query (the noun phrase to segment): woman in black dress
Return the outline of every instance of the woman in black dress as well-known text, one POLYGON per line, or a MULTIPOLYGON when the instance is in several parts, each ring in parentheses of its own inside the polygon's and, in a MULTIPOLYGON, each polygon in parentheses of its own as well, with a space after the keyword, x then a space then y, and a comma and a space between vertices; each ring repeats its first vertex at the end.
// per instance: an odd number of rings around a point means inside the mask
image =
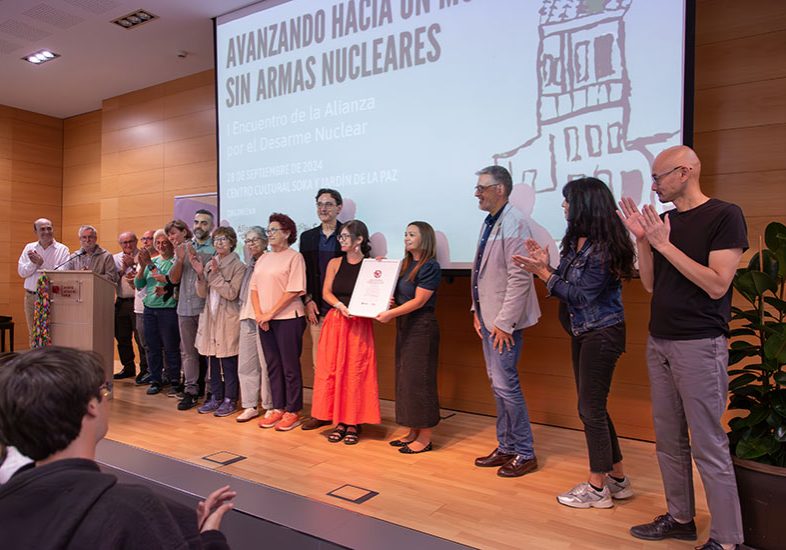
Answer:
POLYGON ((411 454, 432 451, 431 432, 440 420, 437 387, 437 371, 439 340, 439 329, 435 316, 436 292, 442 272, 436 258, 436 240, 433 228, 427 222, 415 221, 408 225, 404 237, 406 255, 403 261, 400 275, 395 294, 396 306, 378 315, 376 320, 385 323, 397 317, 396 360, 396 423, 409 428, 407 434, 390 442, 391 446, 398 447, 400 453, 411 454))

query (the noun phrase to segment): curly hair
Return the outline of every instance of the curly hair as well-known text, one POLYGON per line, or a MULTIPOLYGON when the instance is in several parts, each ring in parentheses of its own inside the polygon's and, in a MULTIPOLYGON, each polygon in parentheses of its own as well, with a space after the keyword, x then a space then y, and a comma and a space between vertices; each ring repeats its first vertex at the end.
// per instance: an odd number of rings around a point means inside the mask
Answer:
POLYGON ((612 193, 604 182, 594 177, 586 177, 568 182, 562 189, 563 196, 568 204, 568 227, 561 243, 561 256, 565 256, 577 244, 579 237, 585 237, 596 246, 609 262, 611 271, 620 279, 630 279, 633 273, 635 257, 635 251, 629 234, 616 212, 616 204, 612 193))
POLYGON ((283 231, 287 231, 289 234, 287 240, 288 244, 291 245, 295 243, 297 239, 297 230, 295 222, 287 215, 280 213, 272 213, 269 218, 269 223, 278 222, 283 231))

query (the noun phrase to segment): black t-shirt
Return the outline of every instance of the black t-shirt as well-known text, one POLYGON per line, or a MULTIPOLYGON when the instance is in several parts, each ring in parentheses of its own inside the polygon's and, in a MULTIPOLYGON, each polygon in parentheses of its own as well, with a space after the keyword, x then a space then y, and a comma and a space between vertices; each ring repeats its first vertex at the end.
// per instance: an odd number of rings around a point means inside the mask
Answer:
POLYGON ((400 274, 395 293, 395 301, 399 306, 415 297, 417 286, 434 292, 427 302, 421 307, 424 311, 429 310, 434 311, 436 304, 436 290, 438 289, 441 278, 441 269, 439 264, 435 258, 431 258, 423 264, 417 273, 414 281, 409 281, 409 277, 417 262, 411 261, 405 272, 400 274))
POLYGON ((362 261, 352 265, 345 257, 343 257, 332 284, 332 292, 338 300, 348 307, 362 263, 362 261))
MULTIPOLYGON (((690 340, 728 335, 728 323, 730 319, 732 288, 720 299, 712 299, 706 292, 690 281, 653 248, 654 274, 653 294, 651 305, 650 335, 669 340, 690 340)), ((668 215, 671 227, 669 241, 692 259, 707 267, 710 251, 741 248, 745 251, 748 247, 746 224, 741 209, 736 205, 715 199, 711 199, 689 211, 679 212, 674 209, 660 216, 668 215)))

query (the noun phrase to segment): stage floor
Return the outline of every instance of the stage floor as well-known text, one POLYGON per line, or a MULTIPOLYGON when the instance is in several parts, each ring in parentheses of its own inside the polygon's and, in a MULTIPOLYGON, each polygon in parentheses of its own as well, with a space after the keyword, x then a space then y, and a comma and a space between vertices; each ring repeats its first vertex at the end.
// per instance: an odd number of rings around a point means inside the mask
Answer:
MULTIPOLYGON (((630 537, 627 528, 665 512, 665 503, 653 443, 625 439, 621 442, 626 468, 637 495, 606 510, 568 508, 557 503, 555 495, 586 479, 587 462, 583 432, 534 424, 533 429, 540 470, 518 479, 501 479, 494 470, 474 467, 473 458, 489 453, 495 446, 494 417, 443 410, 444 419, 435 431, 433 452, 402 456, 387 441, 404 432, 394 424, 393 402, 382 401, 383 425, 364 427, 360 443, 354 447, 327 442, 328 428, 307 432, 298 428, 288 433, 260 429, 255 422, 237 423, 234 416, 223 418, 176 410, 177 400, 164 395, 146 396, 146 386, 135 386, 131 380, 116 381, 108 439, 345 509, 473 547, 484 548, 633 548, 690 549, 695 543, 675 541, 645 542, 630 537)), ((708 513, 697 473, 697 522, 700 542, 709 536, 708 513)))

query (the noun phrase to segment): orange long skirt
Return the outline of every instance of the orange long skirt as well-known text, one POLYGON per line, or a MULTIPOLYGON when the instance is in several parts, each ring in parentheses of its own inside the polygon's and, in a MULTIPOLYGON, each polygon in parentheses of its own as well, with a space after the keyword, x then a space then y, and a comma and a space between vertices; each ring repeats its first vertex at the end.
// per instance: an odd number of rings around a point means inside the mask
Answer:
POLYGON ((312 416, 322 420, 331 420, 336 423, 357 424, 377 424, 381 422, 379 405, 377 371, 372 322, 370 318, 346 318, 338 310, 332 309, 326 316, 319 339, 313 393, 312 416))

